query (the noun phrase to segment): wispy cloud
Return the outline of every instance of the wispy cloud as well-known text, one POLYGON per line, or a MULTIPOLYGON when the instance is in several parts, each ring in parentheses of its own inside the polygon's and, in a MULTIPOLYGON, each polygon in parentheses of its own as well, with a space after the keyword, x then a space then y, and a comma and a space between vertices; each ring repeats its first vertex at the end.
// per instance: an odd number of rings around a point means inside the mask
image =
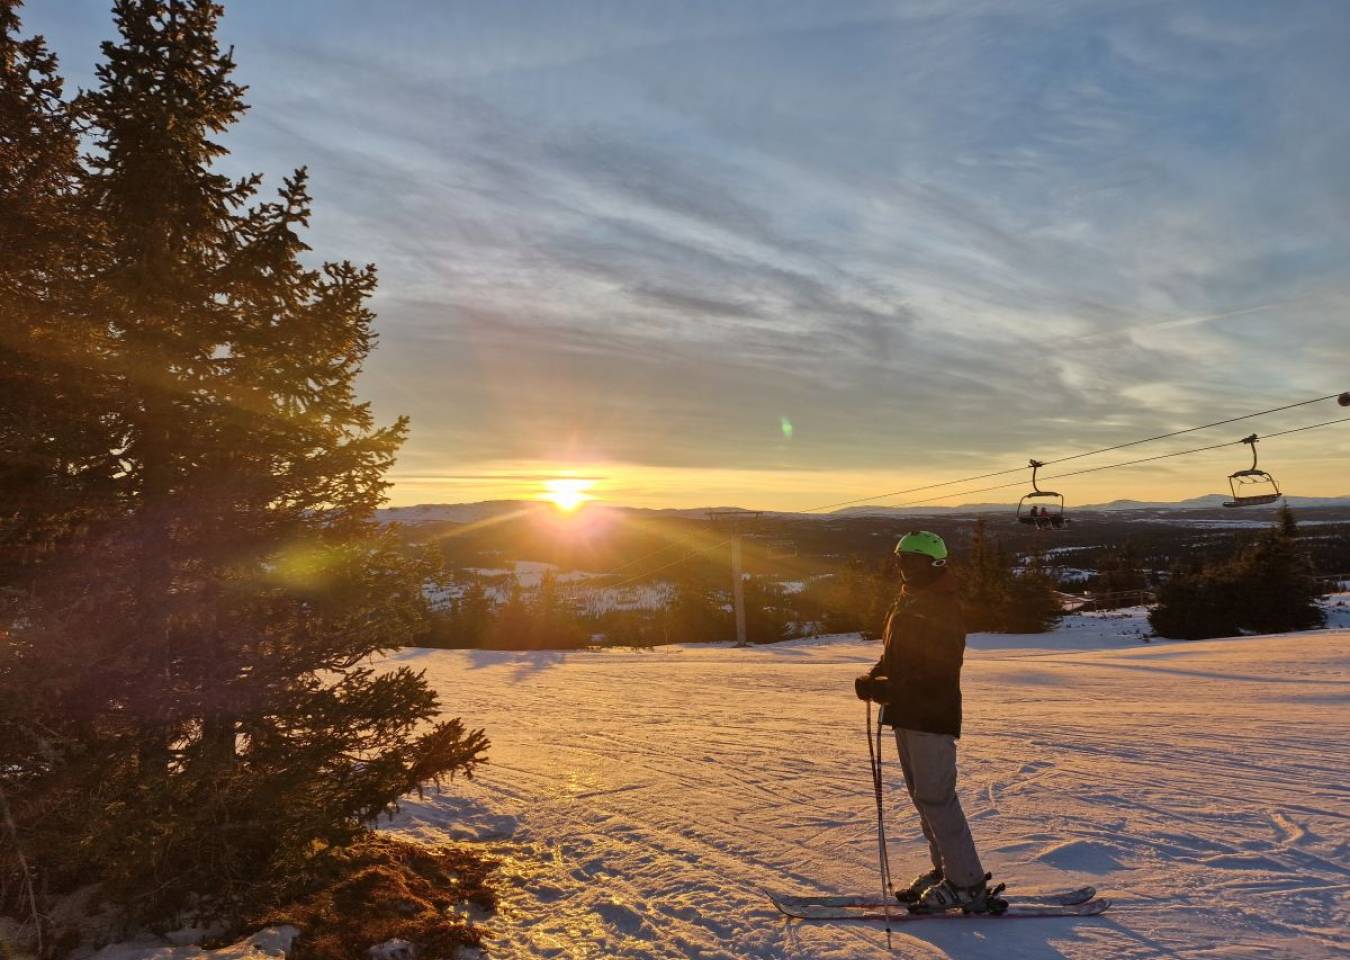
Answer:
MULTIPOLYGON (((1350 128, 1342 119, 1350 87, 1350 6, 1312 2, 1171 4, 1026 2, 832 3, 391 3, 374 19, 364 3, 309 0, 282 5, 233 4, 225 21, 255 108, 232 139, 238 167, 277 173, 308 162, 317 199, 313 246, 322 255, 378 262, 381 342, 365 382, 380 411, 414 417, 403 467, 412 473, 474 475, 482 463, 603 462, 672 470, 880 471, 910 469, 917 450, 933 475, 1050 447, 1111 443, 1184 417, 1246 408, 1343 386, 1350 298, 1350 128), (789 443, 778 426, 784 415, 797 427, 789 443)), ((64 0, 28 10, 29 23, 86 53, 92 5, 64 0)))

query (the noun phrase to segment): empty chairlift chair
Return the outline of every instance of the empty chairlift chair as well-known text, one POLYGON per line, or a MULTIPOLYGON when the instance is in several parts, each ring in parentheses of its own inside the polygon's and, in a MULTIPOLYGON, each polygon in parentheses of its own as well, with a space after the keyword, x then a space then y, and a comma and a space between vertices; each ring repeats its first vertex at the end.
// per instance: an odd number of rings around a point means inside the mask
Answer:
POLYGON ((1230 474, 1229 480, 1232 499, 1223 503, 1224 507, 1233 508, 1271 504, 1277 501, 1283 496, 1274 478, 1268 473, 1258 468, 1257 435, 1253 434, 1240 441, 1251 446, 1252 456, 1251 468, 1230 474))

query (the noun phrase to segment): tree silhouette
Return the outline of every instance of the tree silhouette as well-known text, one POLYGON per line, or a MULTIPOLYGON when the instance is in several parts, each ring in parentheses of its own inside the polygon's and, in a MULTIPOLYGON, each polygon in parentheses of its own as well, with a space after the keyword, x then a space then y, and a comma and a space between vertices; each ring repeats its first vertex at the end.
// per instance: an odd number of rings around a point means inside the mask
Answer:
MULTIPOLYGON (((135 919, 159 918, 193 901, 227 913, 286 895, 315 857, 360 835, 374 818, 422 782, 474 768, 487 742, 457 720, 437 720, 441 705, 422 677, 408 668, 378 669, 371 659, 420 635, 427 611, 421 587, 435 569, 373 521, 408 422, 377 426, 354 381, 375 339, 367 302, 375 286, 375 270, 338 261, 313 270, 301 262, 310 206, 303 169, 285 179, 274 200, 256 201, 260 177, 231 180, 213 169, 226 150, 215 141, 245 110, 231 57, 215 41, 220 7, 201 0, 119 0, 113 9, 119 40, 104 44, 97 86, 78 103, 93 147, 84 164, 71 169, 72 122, 52 94, 54 73, 38 48, 17 43, 13 3, 3 6, 5 118, 25 110, 37 138, 54 138, 5 202, 4 231, 31 229, 44 247, 4 269, 6 295, 19 290, 22 350, 48 363, 38 347, 49 342, 56 355, 23 390, 28 407, 51 395, 54 427, 41 445, 7 427, 5 444, 28 446, 33 477, 23 488, 59 476, 60 494, 26 500, 22 536, 42 559, 8 581, 19 593, 6 609, 0 676, 0 783, 11 798, 19 834, 50 892, 94 880, 135 919), (68 341, 43 339, 44 329, 77 317, 68 341), (94 426, 83 432, 64 428, 75 414, 94 426), (56 389, 57 378, 74 376, 71 390, 56 389)), ((7 390, 16 361, 5 357, 7 390)))

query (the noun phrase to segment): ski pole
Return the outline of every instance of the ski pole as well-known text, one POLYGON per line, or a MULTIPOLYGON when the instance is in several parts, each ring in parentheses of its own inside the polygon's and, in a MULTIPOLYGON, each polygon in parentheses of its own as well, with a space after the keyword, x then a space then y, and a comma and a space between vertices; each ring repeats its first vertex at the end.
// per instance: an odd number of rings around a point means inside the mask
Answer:
POLYGON ((882 727, 880 714, 877 719, 875 749, 873 744, 871 701, 865 703, 870 772, 872 776, 877 815, 878 851, 882 901, 888 939, 891 932, 890 923, 890 896, 893 892, 889 868, 887 847, 884 824, 884 808, 883 789, 884 771, 882 765, 881 740, 881 731, 882 727))

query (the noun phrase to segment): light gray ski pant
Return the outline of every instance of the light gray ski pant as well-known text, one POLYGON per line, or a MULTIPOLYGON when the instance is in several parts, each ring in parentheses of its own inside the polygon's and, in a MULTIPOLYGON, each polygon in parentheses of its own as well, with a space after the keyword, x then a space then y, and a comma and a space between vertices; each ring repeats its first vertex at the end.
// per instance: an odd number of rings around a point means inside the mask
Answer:
POLYGON ((895 732, 901 766, 908 792, 918 813, 923 833, 929 844, 932 864, 952 883, 961 886, 974 885, 983 879, 984 874, 967 821, 956 793, 956 737, 898 728, 895 732))

